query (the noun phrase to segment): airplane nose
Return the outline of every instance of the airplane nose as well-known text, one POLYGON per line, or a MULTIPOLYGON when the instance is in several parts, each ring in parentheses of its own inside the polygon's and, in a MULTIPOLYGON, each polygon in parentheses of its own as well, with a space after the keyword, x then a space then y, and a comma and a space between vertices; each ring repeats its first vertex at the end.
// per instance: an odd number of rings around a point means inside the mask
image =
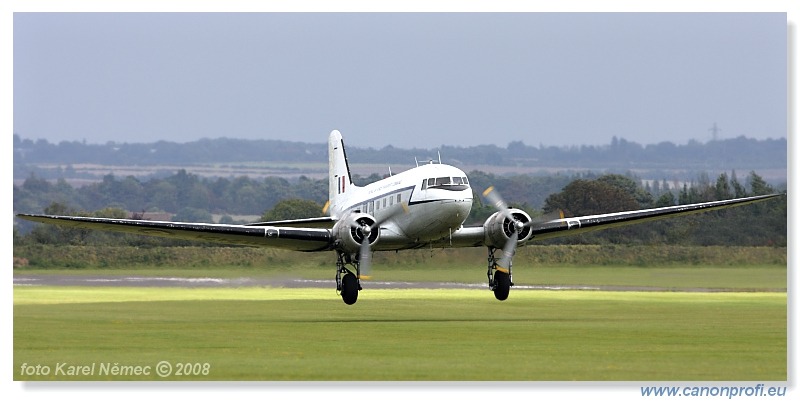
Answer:
POLYGON ((464 200, 459 200, 457 203, 459 207, 459 216, 463 218, 464 219, 469 216, 471 210, 472 204, 472 199, 462 199, 464 200))

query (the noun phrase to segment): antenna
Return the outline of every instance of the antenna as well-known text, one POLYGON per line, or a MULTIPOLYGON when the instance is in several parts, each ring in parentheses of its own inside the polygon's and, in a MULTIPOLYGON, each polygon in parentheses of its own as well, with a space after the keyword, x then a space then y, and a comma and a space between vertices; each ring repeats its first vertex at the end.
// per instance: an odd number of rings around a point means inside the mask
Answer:
POLYGON ((439 164, 442 164, 441 159, 440 151, 438 150, 437 149, 438 161, 439 159, 439 164))
POLYGON ((418 168, 419 166, 418 161, 416 155, 415 157, 415 163, 418 168))
POLYGON ((388 168, 389 172, 389 176, 393 176, 390 165, 388 168))
POLYGON ((716 122, 715 121, 713 125, 709 130, 712 134, 712 140, 715 141, 718 139, 718 133, 722 131, 722 129, 718 127, 716 122))

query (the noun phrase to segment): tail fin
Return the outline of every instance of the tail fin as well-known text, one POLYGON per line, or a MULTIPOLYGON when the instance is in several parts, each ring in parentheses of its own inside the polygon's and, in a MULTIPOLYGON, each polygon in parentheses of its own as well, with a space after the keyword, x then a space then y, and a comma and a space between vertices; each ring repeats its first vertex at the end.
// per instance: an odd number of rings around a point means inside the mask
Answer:
POLYGON ((344 197, 343 196, 355 187, 352 182, 350 171, 344 146, 342 135, 338 130, 333 130, 329 136, 329 216, 337 218, 342 209, 347 206, 342 205, 344 197))

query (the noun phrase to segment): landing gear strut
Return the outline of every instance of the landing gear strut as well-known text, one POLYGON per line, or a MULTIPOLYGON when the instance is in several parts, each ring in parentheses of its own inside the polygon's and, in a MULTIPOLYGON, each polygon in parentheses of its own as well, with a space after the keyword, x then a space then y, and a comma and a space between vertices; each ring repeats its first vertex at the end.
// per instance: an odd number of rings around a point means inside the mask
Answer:
POLYGON ((509 259, 508 269, 498 267, 497 263, 498 259, 494 256, 494 252, 498 248, 490 247, 488 249, 488 269, 487 274, 489 286, 497 299, 502 301, 508 298, 511 286, 513 286, 511 270, 512 268, 511 260, 509 259))
POLYGON ((357 258, 353 259, 350 254, 338 251, 336 281, 337 291, 341 296, 344 302, 348 305, 354 304, 357 300, 359 291, 362 289, 360 282, 360 263, 357 258), (356 270, 355 274, 345 266, 350 265, 356 270))

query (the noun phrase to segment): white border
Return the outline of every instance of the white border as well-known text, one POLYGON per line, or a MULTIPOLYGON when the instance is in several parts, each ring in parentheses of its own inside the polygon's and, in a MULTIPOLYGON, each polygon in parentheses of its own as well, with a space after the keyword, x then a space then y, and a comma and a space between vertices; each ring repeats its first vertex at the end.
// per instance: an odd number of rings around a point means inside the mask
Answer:
MULTIPOLYGON (((0 2, 0 119, 8 141, 13 133, 13 12, 97 12, 101 11, 158 12, 196 11, 200 12, 235 11, 327 11, 336 12, 407 11, 430 12, 458 11, 465 12, 575 12, 787 12, 788 27, 789 98, 788 102, 789 192, 795 188, 795 143, 797 105, 795 96, 796 90, 797 19, 800 8, 794 0, 729 1, 714 0, 592 1, 587 0, 547 1, 526 1, 500 0, 485 2, 446 0, 371 1, 363 0, 326 1, 320 0, 281 1, 231 0, 103 1, 8 0, 0 2)), ((217 384, 87 383, 81 384, 63 383, 47 386, 13 382, 11 355, 13 335, 13 300, 11 270, 7 270, 2 294, 5 298, 2 305, 3 330, 0 336, 6 349, 0 375, 4 401, 53 401, 78 399, 82 402, 98 401, 135 402, 153 398, 164 400, 174 398, 186 402, 194 398, 246 401, 256 400, 309 398, 321 401, 357 400, 373 398, 379 393, 381 401, 406 401, 410 399, 461 401, 532 401, 537 398, 554 399, 580 398, 605 401, 624 401, 643 400, 638 394, 638 385, 612 383, 510 384, 449 384, 444 387, 429 383, 415 384, 283 384, 265 383, 247 384, 227 383, 217 384)), ((794 292, 797 288, 796 259, 794 250, 795 204, 790 193, 789 200, 789 345, 789 396, 797 394, 797 315, 794 292)), ((12 199, 10 191, 6 196, 5 245, 2 261, 11 262, 12 199)), ((8 166, 4 171, 7 187, 13 183, 12 171, 8 166)), ((4 152, 11 153, 13 148, 7 143, 4 152)))

